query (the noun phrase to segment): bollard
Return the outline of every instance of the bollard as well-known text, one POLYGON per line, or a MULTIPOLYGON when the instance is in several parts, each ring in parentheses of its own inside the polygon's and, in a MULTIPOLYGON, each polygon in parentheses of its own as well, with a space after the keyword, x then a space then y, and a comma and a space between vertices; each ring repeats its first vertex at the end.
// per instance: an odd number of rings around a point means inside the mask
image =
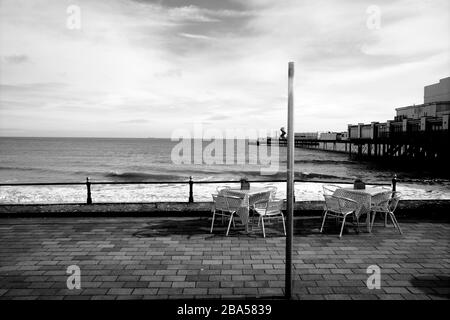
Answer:
POLYGON ((392 179, 392 191, 395 192, 396 192, 397 176, 395 173, 394 176, 392 179))
POLYGON ((192 176, 190 176, 189 179, 189 201, 187 202, 192 203, 194 202, 193 195, 193 183, 192 176))
POLYGON ((89 177, 86 178, 87 195, 87 204, 92 204, 91 189, 91 184, 89 180, 89 177))

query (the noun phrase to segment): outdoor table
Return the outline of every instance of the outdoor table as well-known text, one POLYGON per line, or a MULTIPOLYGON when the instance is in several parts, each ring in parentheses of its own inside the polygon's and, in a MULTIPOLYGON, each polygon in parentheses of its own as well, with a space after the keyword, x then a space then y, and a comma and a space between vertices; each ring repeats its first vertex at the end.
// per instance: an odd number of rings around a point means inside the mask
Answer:
POLYGON ((223 189, 223 192, 226 192, 226 195, 234 196, 239 197, 243 199, 241 206, 238 210, 237 213, 240 218, 242 222, 245 226, 246 232, 248 232, 249 216, 250 206, 253 205, 255 200, 258 199, 257 195, 267 192, 270 192, 270 189, 261 187, 259 188, 252 187, 248 190, 243 190, 236 188, 223 189))
POLYGON ((358 203, 358 209, 356 215, 359 217, 364 214, 367 214, 366 223, 368 232, 370 232, 370 214, 372 198, 374 196, 387 191, 387 190, 382 188, 376 187, 367 187, 364 189, 356 189, 349 187, 351 188, 340 188, 335 191, 334 195, 343 197, 351 199, 358 203))

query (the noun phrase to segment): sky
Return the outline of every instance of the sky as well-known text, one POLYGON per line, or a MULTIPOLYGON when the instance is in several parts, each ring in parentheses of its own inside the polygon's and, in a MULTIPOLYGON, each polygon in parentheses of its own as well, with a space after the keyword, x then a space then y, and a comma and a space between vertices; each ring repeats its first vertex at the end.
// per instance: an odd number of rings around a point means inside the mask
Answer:
POLYGON ((206 129, 277 129, 287 125, 287 69, 289 60, 295 63, 294 95, 296 132, 327 131, 346 131, 348 124, 394 119, 396 107, 423 103, 423 87, 450 75, 450 5, 448 0, 306 0, 247 0, 243 1, 231 0, 147 0, 0 0, 0 136, 126 137, 170 137, 176 129, 200 125, 206 129))

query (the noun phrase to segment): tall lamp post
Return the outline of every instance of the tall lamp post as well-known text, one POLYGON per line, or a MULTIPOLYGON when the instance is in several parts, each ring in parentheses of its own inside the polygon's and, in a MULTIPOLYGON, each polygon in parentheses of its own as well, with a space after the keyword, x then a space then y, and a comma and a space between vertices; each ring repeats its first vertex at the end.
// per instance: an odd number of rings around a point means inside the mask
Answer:
POLYGON ((293 222, 294 200, 294 152, 295 148, 294 141, 294 122, 293 89, 294 67, 294 62, 289 62, 288 67, 288 126, 287 149, 287 224, 286 248, 285 291, 285 295, 287 299, 292 299, 292 256, 293 234, 293 222))

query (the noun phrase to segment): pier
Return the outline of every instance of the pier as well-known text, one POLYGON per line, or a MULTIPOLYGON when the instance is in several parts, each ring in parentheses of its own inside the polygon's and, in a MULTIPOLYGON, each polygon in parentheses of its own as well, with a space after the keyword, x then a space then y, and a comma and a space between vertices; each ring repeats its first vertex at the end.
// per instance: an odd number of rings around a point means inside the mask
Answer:
MULTIPOLYGON (((345 140, 339 139, 332 140, 314 139, 295 139, 295 148, 301 148, 348 154, 351 159, 360 160, 372 160, 376 161, 380 160, 426 162, 430 163, 442 164, 449 163, 450 159, 449 146, 450 136, 448 130, 444 130, 424 132, 413 132, 409 131, 403 132, 393 132, 389 134, 382 131, 378 131, 379 125, 360 125, 356 126, 349 126, 350 138, 345 140), (368 137, 357 133, 359 132, 365 132, 367 127, 375 131, 368 137)), ((268 139, 265 141, 259 141, 259 145, 264 144, 270 145, 273 144, 273 139, 268 139)), ((287 145, 284 139, 279 139, 278 144, 283 147, 287 145)))
MULTIPOLYGON (((437 166, 448 170, 448 163, 450 163, 450 141, 449 128, 450 106, 450 77, 446 77, 435 84, 424 86, 424 104, 396 108, 396 115, 393 119, 382 123, 378 122, 372 122, 368 124, 360 123, 356 125, 349 124, 346 132, 308 133, 295 133, 295 147, 319 150, 331 152, 347 153, 353 160, 394 161, 402 164, 411 163, 423 163, 437 166)), ((286 138, 283 134, 280 138, 269 138, 258 140, 258 145, 265 144, 270 145, 277 141, 280 146, 286 146, 286 138)))

